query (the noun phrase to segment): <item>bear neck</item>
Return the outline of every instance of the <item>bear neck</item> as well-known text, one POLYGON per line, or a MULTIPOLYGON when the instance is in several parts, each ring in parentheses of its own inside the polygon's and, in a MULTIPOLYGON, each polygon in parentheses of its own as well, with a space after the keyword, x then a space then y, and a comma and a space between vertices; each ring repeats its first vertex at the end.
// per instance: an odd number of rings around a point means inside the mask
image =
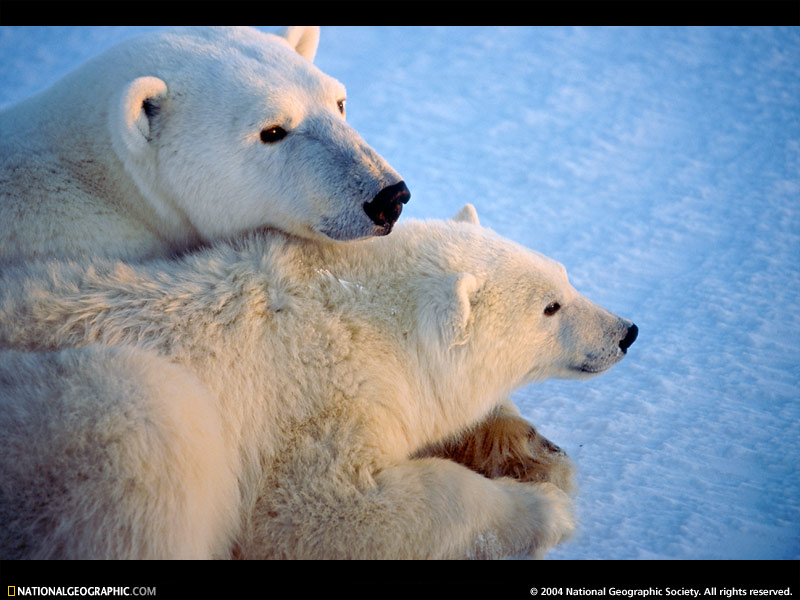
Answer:
MULTIPOLYGON (((107 54, 92 59, 45 90, 0 112, 0 163, 4 172, 15 175, 8 186, 14 195, 25 198, 26 202, 15 209, 22 212, 15 219, 30 222, 34 228, 40 212, 60 214, 60 225, 64 235, 43 234, 37 243, 42 247, 18 248, 17 252, 24 258, 41 254, 71 257, 106 249, 108 253, 101 255, 113 258, 144 258, 168 255, 196 245, 199 240, 198 234, 187 218, 168 197, 154 200, 143 192, 127 171, 111 144, 108 120, 113 96, 129 82, 126 73, 108 72, 95 66, 96 62, 109 60, 107 54), (55 173, 59 178, 59 186, 47 186, 39 193, 26 182, 46 182, 52 180, 55 173), (119 231, 125 231, 127 236, 120 237, 119 231)), ((152 66, 145 64, 142 68, 146 73, 152 66)), ((118 53, 121 49, 115 48, 107 53, 118 53)))

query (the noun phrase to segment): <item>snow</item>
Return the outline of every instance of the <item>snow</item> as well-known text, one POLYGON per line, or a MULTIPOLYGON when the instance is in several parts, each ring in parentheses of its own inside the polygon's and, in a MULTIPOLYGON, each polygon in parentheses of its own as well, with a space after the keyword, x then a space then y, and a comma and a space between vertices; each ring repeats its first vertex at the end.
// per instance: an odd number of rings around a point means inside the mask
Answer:
MULTIPOLYGON (((581 533, 549 554, 549 559, 800 559, 800 269, 800 30, 796 28, 648 28, 324 27, 316 64, 348 85, 348 120, 404 177, 413 195, 403 215, 424 218, 450 217, 468 201, 476 206, 482 224, 564 263, 575 286, 594 301, 637 323, 641 334, 624 361, 608 373, 586 382, 551 381, 521 389, 513 397, 525 415, 574 458, 579 471, 576 507, 581 533)), ((25 98, 108 46, 151 27, 39 28, 0 27, 0 106, 25 98)))

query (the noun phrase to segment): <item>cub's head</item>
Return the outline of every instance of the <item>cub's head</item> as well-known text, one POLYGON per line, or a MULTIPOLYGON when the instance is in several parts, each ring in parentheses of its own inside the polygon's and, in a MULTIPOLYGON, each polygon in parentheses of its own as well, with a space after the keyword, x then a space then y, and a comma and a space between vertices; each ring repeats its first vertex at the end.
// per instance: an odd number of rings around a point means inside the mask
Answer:
POLYGON ((138 75, 127 80, 113 97, 109 115, 112 145, 133 180, 167 225, 188 230, 208 242, 268 225, 303 237, 346 240, 389 234, 410 194, 400 176, 345 121, 346 90, 343 85, 312 65, 319 38, 318 27, 291 27, 278 36, 248 28, 226 27, 170 30, 131 40, 115 55, 120 62, 130 55, 136 56, 138 75))
POLYGON ((468 204, 452 221, 422 233, 432 239, 427 244, 431 264, 438 262, 442 271, 427 278, 417 316, 424 345, 440 359, 462 366, 460 377, 469 373, 480 379, 476 385, 487 385, 507 391, 528 383, 549 378, 588 378, 606 371, 622 359, 638 334, 636 325, 609 312, 586 299, 571 286, 561 264, 499 236, 480 226, 474 208, 468 204))

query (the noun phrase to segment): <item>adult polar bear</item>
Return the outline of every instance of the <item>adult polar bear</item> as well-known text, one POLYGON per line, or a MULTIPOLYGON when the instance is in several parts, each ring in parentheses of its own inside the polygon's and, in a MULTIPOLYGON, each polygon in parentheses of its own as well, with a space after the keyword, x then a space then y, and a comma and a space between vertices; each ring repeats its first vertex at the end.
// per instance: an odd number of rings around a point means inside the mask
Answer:
POLYGON ((38 257, 74 257, 83 254, 130 259, 173 255, 196 245, 269 225, 299 236, 345 240, 388 234, 410 195, 400 176, 344 121, 345 87, 312 65, 320 32, 316 27, 290 27, 280 36, 241 27, 170 29, 130 39, 91 60, 43 92, 0 112, 0 264, 38 257))
POLYGON ((3 558, 118 557, 429 558, 539 556, 573 529, 567 496, 553 484, 487 478, 453 461, 418 453, 481 420, 516 386, 550 377, 585 378, 604 371, 621 359, 636 336, 636 326, 590 303, 570 286, 561 265, 497 236, 473 221, 469 209, 452 222, 405 222, 390 237, 349 244, 312 244, 278 232, 263 232, 174 260, 131 266, 113 262, 28 266, 0 279, 0 344, 37 352, 6 351, 0 355, 0 379, 5 389, 0 410, 0 554, 3 558))

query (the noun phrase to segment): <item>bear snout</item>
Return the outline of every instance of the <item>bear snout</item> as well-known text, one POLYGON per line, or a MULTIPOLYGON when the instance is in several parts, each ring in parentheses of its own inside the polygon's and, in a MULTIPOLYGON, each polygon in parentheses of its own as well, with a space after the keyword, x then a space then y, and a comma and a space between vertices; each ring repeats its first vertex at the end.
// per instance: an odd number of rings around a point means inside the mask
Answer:
POLYGON ((624 338, 619 342, 619 346, 623 353, 627 353, 627 349, 633 344, 636 339, 638 335, 638 328, 635 324, 631 324, 624 338))
POLYGON ((384 235, 389 233, 402 212, 402 206, 410 200, 410 192, 403 180, 399 182, 382 189, 375 197, 372 201, 366 202, 363 206, 364 210, 376 226, 383 228, 377 235, 384 235))

